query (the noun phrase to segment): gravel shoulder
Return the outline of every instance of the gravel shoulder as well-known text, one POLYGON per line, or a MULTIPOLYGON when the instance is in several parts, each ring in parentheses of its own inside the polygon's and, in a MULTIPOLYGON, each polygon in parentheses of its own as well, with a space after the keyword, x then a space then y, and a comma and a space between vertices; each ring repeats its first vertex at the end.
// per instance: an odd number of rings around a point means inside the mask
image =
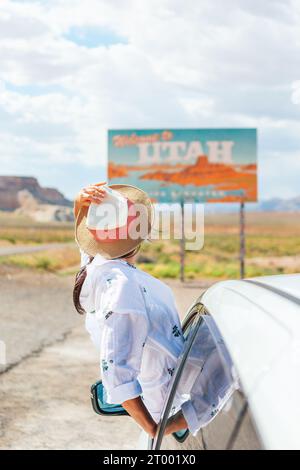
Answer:
POLYGON ((1 400, 0 425, 0 449, 9 449, 131 449, 135 447, 140 431, 131 418, 125 416, 108 418, 97 416, 92 410, 89 397, 89 388, 98 376, 97 358, 88 338, 81 326, 77 326, 63 342, 58 342, 44 349, 42 353, 32 356, 0 377, 0 396, 1 400))
POLYGON ((72 288, 73 278, 46 273, 39 273, 28 270, 19 270, 15 268, 0 267, 0 293, 1 297, 0 312, 0 340, 6 344, 6 365, 0 365, 0 373, 16 364, 34 352, 40 351, 43 347, 63 338, 78 324, 83 323, 83 319, 75 313, 72 303, 72 288))

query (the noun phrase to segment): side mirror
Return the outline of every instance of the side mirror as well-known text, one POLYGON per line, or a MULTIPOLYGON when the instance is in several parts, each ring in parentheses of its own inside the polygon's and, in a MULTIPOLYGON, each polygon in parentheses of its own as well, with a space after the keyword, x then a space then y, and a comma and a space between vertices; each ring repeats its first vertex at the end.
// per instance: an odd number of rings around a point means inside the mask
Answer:
POLYGON ((128 415, 127 411, 119 404, 111 404, 107 403, 107 398, 105 389, 101 380, 91 386, 91 398, 92 406, 94 410, 97 414, 108 416, 108 415, 115 416, 128 415))

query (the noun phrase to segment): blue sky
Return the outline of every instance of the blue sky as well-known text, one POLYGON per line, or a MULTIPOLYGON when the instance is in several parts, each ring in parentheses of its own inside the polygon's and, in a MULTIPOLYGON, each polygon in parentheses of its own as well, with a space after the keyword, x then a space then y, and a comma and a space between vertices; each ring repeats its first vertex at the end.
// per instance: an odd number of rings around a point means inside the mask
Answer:
POLYGON ((67 40, 71 41, 80 46, 91 48, 107 46, 108 47, 113 45, 122 43, 126 44, 127 43, 126 39, 121 37, 117 34, 111 30, 105 27, 98 27, 72 26, 64 36, 67 40))
POLYGON ((114 128, 258 128, 259 198, 300 196, 300 63, 300 5, 298 0, 226 0, 226 12, 224 16, 224 0, 185 0, 88 0, 88 4, 79 0, 23 1, 1 0, 0 23, 0 142, 1 174, 36 176, 42 185, 56 187, 72 198, 82 185, 106 178, 107 130, 114 128))

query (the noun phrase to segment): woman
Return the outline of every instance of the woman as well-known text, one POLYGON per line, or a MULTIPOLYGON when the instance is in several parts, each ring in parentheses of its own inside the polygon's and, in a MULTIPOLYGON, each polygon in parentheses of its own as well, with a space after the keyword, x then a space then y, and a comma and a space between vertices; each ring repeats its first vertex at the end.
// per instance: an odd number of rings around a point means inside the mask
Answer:
MULTIPOLYGON (((77 275, 74 290, 74 303, 78 313, 86 313, 86 326, 96 347, 100 350, 100 358, 103 384, 106 390, 108 403, 120 403, 135 420, 150 436, 154 438, 168 386, 184 341, 172 291, 166 284, 139 269, 134 265, 136 255, 143 241, 151 231, 152 206, 148 196, 138 188, 126 185, 113 185, 113 189, 117 190, 128 202, 129 209, 142 206, 145 210, 139 212, 139 222, 147 228, 138 237, 130 233, 130 229, 137 221, 134 211, 129 212, 124 238, 124 227, 116 229, 113 237, 103 237, 103 231, 87 228, 88 209, 91 203, 102 204, 108 195, 102 182, 81 190, 76 199, 74 209, 76 220, 76 239, 84 257, 89 256, 89 261, 77 275)), ((170 421, 166 431, 168 434, 189 426, 182 412, 178 412, 170 421)))
MULTIPOLYGON (((106 183, 100 183, 81 190, 75 202, 76 239, 85 259, 86 264, 77 275, 74 290, 74 303, 78 313, 86 313, 86 326, 94 343, 100 351, 103 384, 106 390, 108 403, 121 404, 136 421, 151 437, 155 436, 169 383, 184 343, 180 322, 172 291, 166 284, 137 268, 134 264, 136 255, 143 241, 151 230, 152 206, 148 196, 140 189, 127 185, 114 185, 110 187, 116 190, 123 205, 123 223, 111 229, 100 229, 104 211, 97 217, 97 210, 91 204, 104 204, 110 190, 102 186, 106 183)), ((229 354, 212 318, 203 315, 203 322, 192 348, 178 390, 174 412, 166 427, 166 435, 187 428, 195 435, 201 427, 205 426, 215 417, 238 387, 238 381, 229 354)), ((108 227, 114 217, 113 207, 108 207, 108 227)))

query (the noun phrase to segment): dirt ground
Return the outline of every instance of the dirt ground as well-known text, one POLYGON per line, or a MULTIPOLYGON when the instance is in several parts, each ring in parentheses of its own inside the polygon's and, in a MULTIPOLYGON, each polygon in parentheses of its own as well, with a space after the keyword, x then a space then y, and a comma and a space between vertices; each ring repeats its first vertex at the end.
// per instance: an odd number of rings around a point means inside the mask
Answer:
POLYGON ((265 267, 280 267, 283 269, 291 269, 295 271, 295 272, 300 270, 300 256, 294 255, 296 256, 282 256, 274 257, 276 256, 262 257, 256 257, 250 258, 248 262, 255 265, 265 267))
MULTIPOLYGON (((73 278, 47 274, 39 274, 4 268, 0 272, 0 340, 6 344, 7 363, 0 366, 0 397, 1 401, 0 420, 0 449, 135 449, 140 430, 130 417, 100 417, 93 412, 90 404, 89 393, 90 385, 99 378, 98 360, 97 355, 84 329, 83 318, 75 313, 72 305, 71 296, 73 278)), ((171 284, 174 291, 181 316, 207 285, 200 282, 191 282, 183 286, 174 280, 171 284)))

